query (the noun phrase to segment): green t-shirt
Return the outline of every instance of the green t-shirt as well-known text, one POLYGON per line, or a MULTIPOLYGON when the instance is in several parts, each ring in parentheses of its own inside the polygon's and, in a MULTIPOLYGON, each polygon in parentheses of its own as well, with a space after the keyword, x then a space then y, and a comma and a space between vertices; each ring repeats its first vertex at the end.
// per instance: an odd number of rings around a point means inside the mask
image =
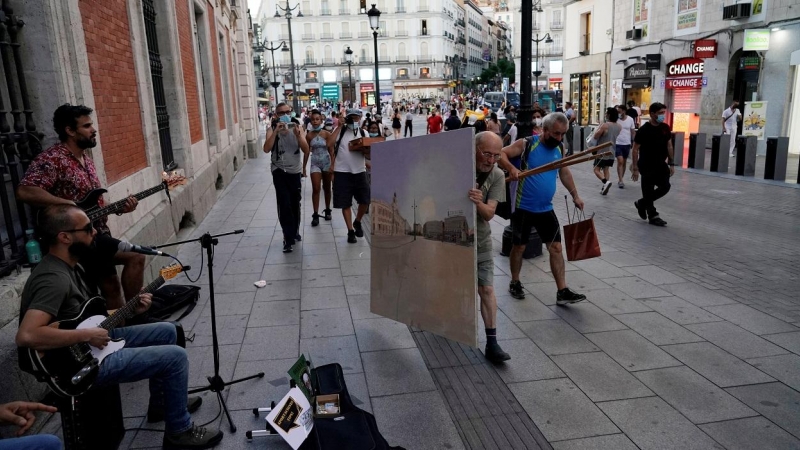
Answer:
MULTIPOLYGON (((499 203, 505 201, 505 177, 503 171, 496 166, 494 166, 488 177, 480 187, 486 203, 490 200, 495 200, 499 203)), ((477 262, 487 261, 492 259, 492 247, 491 228, 488 222, 478 214, 476 227, 477 231, 477 262)))
POLYGON ((94 295, 94 291, 87 286, 82 275, 83 270, 80 265, 73 268, 63 260, 48 253, 33 271, 27 281, 23 290, 19 317, 21 322, 27 310, 34 309, 42 311, 54 316, 55 321, 71 319, 77 316, 83 303, 94 295))

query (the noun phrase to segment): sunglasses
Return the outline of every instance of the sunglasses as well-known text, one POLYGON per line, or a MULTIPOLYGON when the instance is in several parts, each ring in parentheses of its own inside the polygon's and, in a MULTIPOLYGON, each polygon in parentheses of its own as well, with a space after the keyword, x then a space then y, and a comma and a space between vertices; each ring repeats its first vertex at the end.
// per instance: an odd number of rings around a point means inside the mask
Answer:
POLYGON ((93 230, 93 225, 90 221, 85 227, 76 229, 64 230, 61 232, 66 232, 70 233, 75 232, 85 232, 89 234, 91 234, 93 230))

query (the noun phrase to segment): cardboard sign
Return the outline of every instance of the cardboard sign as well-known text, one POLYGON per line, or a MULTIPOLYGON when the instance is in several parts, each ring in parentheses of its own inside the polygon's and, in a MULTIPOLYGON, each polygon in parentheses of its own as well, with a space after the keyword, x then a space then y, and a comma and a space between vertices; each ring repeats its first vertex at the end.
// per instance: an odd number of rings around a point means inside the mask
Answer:
POLYGON ((293 449, 297 450, 308 436, 313 428, 313 423, 312 412, 310 404, 301 390, 297 388, 292 388, 287 394, 272 410, 266 417, 267 424, 277 432, 293 449))

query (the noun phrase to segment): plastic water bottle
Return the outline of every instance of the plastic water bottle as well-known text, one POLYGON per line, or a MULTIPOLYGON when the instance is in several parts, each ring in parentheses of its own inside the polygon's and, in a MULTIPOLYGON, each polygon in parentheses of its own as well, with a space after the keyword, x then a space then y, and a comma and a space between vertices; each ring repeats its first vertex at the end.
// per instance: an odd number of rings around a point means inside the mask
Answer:
POLYGON ((26 251, 29 264, 38 264, 42 259, 42 255, 40 246, 38 242, 34 237, 34 230, 30 229, 26 231, 27 242, 25 246, 26 251))

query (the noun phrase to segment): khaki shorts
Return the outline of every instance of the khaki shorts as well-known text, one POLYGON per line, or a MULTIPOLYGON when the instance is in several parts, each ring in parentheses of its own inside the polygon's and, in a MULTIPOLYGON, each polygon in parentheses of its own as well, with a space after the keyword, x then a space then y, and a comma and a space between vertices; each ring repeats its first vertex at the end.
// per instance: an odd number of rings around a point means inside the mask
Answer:
POLYGON ((493 260, 486 260, 488 261, 478 262, 477 269, 478 286, 493 286, 494 263, 493 260))

